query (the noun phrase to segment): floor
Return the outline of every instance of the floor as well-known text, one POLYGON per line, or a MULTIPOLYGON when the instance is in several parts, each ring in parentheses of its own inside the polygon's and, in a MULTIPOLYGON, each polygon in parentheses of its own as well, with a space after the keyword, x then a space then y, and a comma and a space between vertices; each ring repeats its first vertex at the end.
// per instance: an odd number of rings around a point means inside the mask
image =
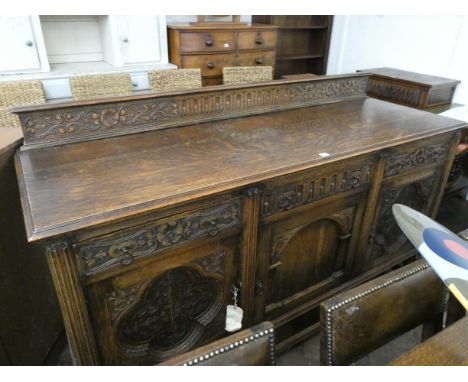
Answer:
MULTIPOLYGON (((415 346, 420 342, 421 334, 421 326, 396 339, 358 361, 353 365, 362 366, 375 366, 384 365, 395 359, 415 346)), ((468 227, 468 201, 456 195, 452 195, 444 198, 441 204, 437 220, 442 224, 454 232, 459 232, 468 227)), ((320 364, 319 355, 319 335, 317 335, 300 344, 277 358, 277 364, 281 366, 317 366, 320 364)), ((72 365, 71 355, 68 346, 66 346, 59 358, 56 364, 61 366, 72 365)))

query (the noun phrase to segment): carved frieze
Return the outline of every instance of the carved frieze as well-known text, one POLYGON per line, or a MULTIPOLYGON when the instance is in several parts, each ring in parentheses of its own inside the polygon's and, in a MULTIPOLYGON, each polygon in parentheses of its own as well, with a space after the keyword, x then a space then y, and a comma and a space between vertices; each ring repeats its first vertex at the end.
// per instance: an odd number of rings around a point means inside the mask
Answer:
POLYGON ((450 143, 441 143, 439 144, 431 145, 423 147, 411 152, 387 158, 385 164, 385 169, 384 176, 389 176, 398 174, 402 172, 422 165, 434 163, 445 160, 449 153, 450 147, 450 143))
POLYGON ((332 195, 359 187, 369 185, 372 179, 372 174, 373 168, 372 164, 366 164, 360 167, 343 170, 312 178, 308 178, 301 182, 296 184, 289 184, 272 189, 264 191, 261 203, 261 216, 264 217, 279 212, 288 210, 332 195))
POLYGON ((154 254, 167 248, 187 241, 209 236, 215 236, 221 231, 241 224, 240 201, 236 200, 231 203, 197 212, 190 216, 185 217, 134 229, 114 238, 97 239, 89 244, 76 244, 77 251, 83 272, 87 275, 118 265, 129 265, 134 259, 154 254))
POLYGON ((421 90, 417 88, 408 87, 397 84, 373 80, 375 79, 370 78, 368 84, 368 93, 377 96, 382 97, 399 102, 406 104, 417 106, 419 102, 421 94, 421 90))
POLYGON ((145 131, 189 123, 233 117, 249 114, 256 114, 274 110, 280 106, 308 106, 328 100, 340 100, 366 96, 367 77, 356 77, 327 79, 298 83, 285 83, 278 85, 259 85, 255 87, 220 90, 206 90, 191 94, 162 97, 156 95, 152 98, 129 100, 122 102, 104 102, 92 105, 72 106, 43 110, 18 112, 25 138, 25 145, 52 144, 64 141, 74 141, 102 136, 122 135, 131 132, 145 131))

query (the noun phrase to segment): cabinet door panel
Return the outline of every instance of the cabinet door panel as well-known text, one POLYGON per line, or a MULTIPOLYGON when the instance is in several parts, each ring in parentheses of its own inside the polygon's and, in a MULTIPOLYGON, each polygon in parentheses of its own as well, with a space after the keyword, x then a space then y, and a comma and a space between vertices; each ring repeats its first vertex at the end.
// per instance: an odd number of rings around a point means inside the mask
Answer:
POLYGON ((435 200, 440 188, 441 174, 441 168, 433 168, 422 171, 404 174, 384 183, 381 190, 374 220, 371 230, 368 247, 366 255, 366 268, 370 268, 387 261, 391 262, 399 259, 406 254, 414 250, 414 248, 400 229, 397 224, 393 216, 392 209, 393 204, 398 203, 406 205, 421 212, 430 216, 434 213, 433 209, 435 200))
POLYGON ((146 266, 91 285, 86 290, 97 343, 105 365, 152 365, 212 341, 224 334, 226 307, 231 301, 231 287, 237 278, 237 250, 238 238, 234 237, 194 247, 175 250, 146 266))
POLYGON ((362 194, 358 194, 351 197, 326 204, 319 207, 313 207, 301 212, 292 213, 289 217, 264 225, 260 231, 259 253, 258 257, 261 265, 258 278, 264 281, 264 292, 256 298, 256 318, 271 319, 283 313, 288 311, 338 285, 345 279, 357 237, 353 233, 360 220, 362 212, 362 194))
POLYGON ((32 24, 29 16, 0 16, 0 51, 3 52, 0 62, 0 72, 4 72, 13 71, 18 72, 26 70, 39 70, 41 66, 34 36, 32 24))
POLYGON ((149 62, 157 62, 161 61, 162 57, 161 53, 162 49, 160 41, 164 41, 160 36, 161 26, 158 24, 162 21, 156 16, 116 16, 117 23, 118 37, 120 43, 122 60, 122 64, 135 64, 149 62))

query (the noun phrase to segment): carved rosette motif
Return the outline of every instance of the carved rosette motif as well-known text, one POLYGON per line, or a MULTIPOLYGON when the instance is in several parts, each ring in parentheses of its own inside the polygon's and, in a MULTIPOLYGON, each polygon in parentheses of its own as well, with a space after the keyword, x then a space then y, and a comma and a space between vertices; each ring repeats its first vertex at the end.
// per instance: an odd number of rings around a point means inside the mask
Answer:
POLYGON ((190 216, 163 223, 132 230, 124 235, 114 238, 98 239, 87 245, 78 244, 78 255, 84 273, 88 275, 119 265, 129 265, 136 258, 143 257, 157 253, 167 248, 187 241, 209 236, 215 236, 221 231, 241 224, 240 201, 236 200, 232 203, 196 213, 190 216))
POLYGON ((129 302, 130 308, 123 314, 116 327, 116 338, 126 360, 124 363, 151 364, 190 350, 202 336, 207 325, 215 319, 223 306, 223 291, 222 282, 217 279, 202 275, 193 268, 185 266, 167 271, 151 282, 141 295, 136 303, 129 302))
POLYGON ((318 80, 307 83, 297 83, 277 85, 261 85, 252 88, 220 90, 195 94, 187 94, 183 96, 159 97, 121 102, 110 102, 94 105, 79 106, 19 113, 26 145, 63 141, 61 140, 74 141, 87 137, 107 135, 119 135, 129 131, 143 131, 220 118, 241 116, 247 113, 260 113, 274 110, 279 106, 306 106, 329 100, 364 97, 367 87, 367 77, 350 77, 352 78, 318 80))
POLYGON ((222 251, 198 260, 194 261, 194 264, 198 265, 205 273, 212 274, 217 274, 221 276, 224 275, 225 265, 225 253, 226 252, 222 251))
POLYGON ((418 150, 400 155, 391 157, 386 159, 384 176, 388 176, 395 175, 407 170, 423 165, 437 162, 445 160, 449 153, 450 147, 450 143, 441 143, 439 144, 426 146, 418 149, 418 150))
POLYGON ((426 209, 437 177, 431 177, 418 182, 401 187, 385 189, 382 194, 378 220, 377 226, 371 236, 372 254, 372 258, 375 259, 385 255, 394 253, 402 247, 407 241, 407 237, 402 233, 395 220, 392 211, 393 204, 398 203, 406 205, 418 211, 423 211, 426 209))
POLYGON ((261 216, 265 217, 275 213, 292 209, 340 192, 348 191, 354 188, 366 186, 371 183, 373 168, 372 164, 366 164, 360 168, 336 172, 326 175, 305 180, 298 184, 289 184, 270 190, 266 190, 262 196, 261 207, 261 216))
POLYGON ((416 106, 418 105, 421 93, 420 89, 415 88, 405 87, 401 85, 384 82, 370 78, 368 85, 368 93, 374 95, 397 101, 399 102, 416 106))

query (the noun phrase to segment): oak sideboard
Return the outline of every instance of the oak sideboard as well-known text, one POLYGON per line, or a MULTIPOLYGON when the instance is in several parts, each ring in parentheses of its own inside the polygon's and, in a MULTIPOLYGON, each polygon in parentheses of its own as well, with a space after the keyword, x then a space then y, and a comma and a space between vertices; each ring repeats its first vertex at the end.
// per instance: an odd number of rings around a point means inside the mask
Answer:
POLYGON ((437 211, 464 122, 366 97, 368 75, 357 74, 298 80, 282 80, 239 86, 216 86, 192 90, 89 101, 54 103, 38 106, 16 108, 24 133, 24 143, 16 156, 16 167, 28 240, 43 243, 62 312, 74 361, 78 365, 148 365, 157 363, 227 335, 225 328, 226 305, 233 303, 233 287, 239 288, 239 304, 244 312, 244 328, 268 319, 276 325, 278 353, 311 335, 318 327, 318 306, 324 298, 376 276, 416 254, 396 224, 391 213, 392 203, 404 203, 433 217, 437 211))

